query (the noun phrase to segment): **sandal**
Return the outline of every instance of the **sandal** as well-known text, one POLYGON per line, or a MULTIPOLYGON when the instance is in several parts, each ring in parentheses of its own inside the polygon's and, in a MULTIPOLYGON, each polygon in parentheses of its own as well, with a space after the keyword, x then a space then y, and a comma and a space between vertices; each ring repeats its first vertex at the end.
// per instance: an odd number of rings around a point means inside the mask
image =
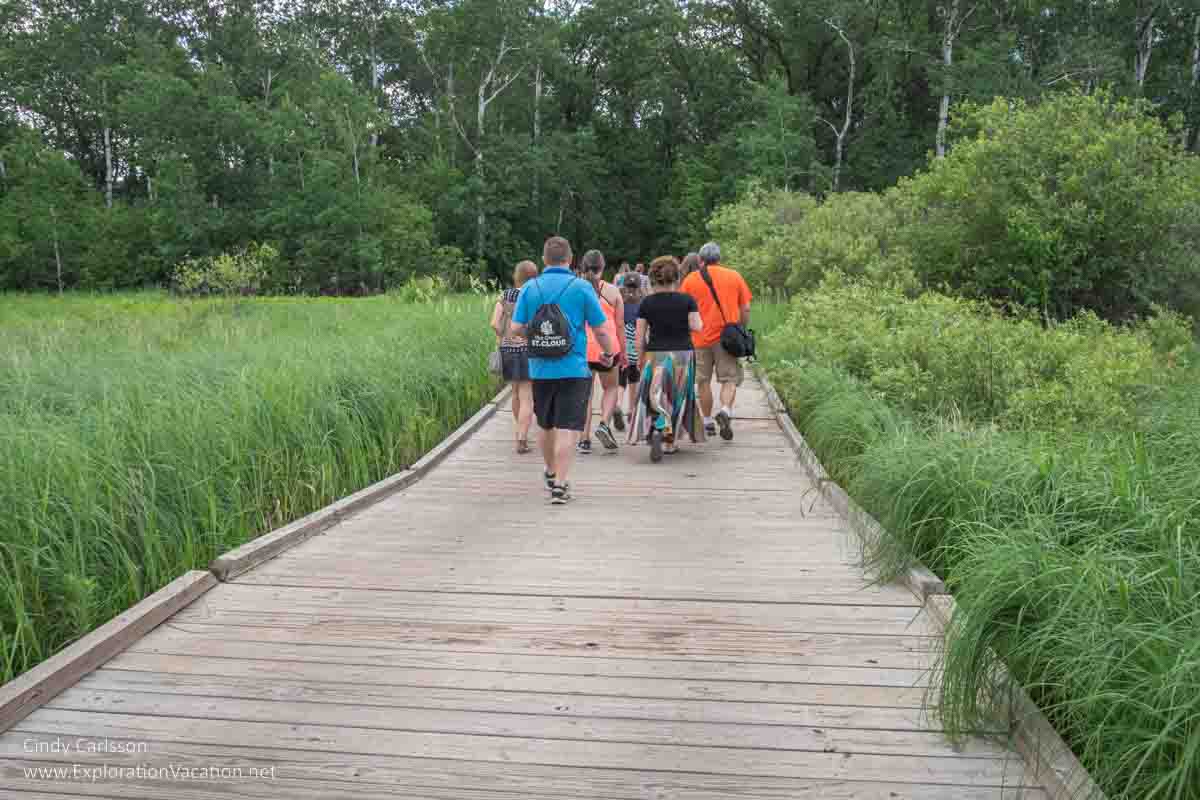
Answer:
POLYGON ((516 450, 517 454, 522 455, 529 453, 531 450, 527 440, 523 439, 517 441, 516 450))

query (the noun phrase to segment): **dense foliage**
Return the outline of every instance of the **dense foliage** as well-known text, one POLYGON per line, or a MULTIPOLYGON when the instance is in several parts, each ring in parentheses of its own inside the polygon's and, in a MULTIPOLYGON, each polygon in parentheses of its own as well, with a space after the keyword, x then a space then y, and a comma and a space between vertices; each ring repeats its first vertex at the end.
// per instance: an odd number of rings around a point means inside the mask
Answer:
POLYGON ((949 155, 884 193, 839 193, 819 203, 807 195, 783 190, 757 190, 718 210, 710 222, 710 231, 725 241, 731 257, 757 284, 807 291, 830 273, 905 286, 940 288, 1010 306, 1032 308, 1048 319, 1066 319, 1085 309, 1113 322, 1148 316, 1159 304, 1193 315, 1200 311, 1200 159, 1181 150, 1168 128, 1137 105, 1102 94, 1062 93, 1036 106, 1000 99, 987 106, 963 107, 957 125, 963 134, 949 155))
POLYGON ((432 280, 416 306, 391 297, 352 301, 328 299, 203 299, 174 301, 154 293, 66 299, 0 296, 0 501, 7 510, 0 519, 0 682, 6 681, 191 568, 203 568, 218 554, 410 465, 486 401, 497 387, 486 371, 486 355, 494 341, 485 325, 492 297, 436 297, 432 280))
POLYGON ((963 733, 987 727, 1008 710, 1006 687, 995 680, 993 652, 1006 663, 1113 800, 1194 800, 1200 796, 1200 641, 1195 632, 1200 604, 1200 442, 1196 424, 1200 381, 1187 324, 1170 316, 1135 331, 1119 331, 1089 316, 1042 331, 1030 321, 1003 318, 971 302, 928 294, 915 299, 867 287, 828 286, 795 299, 791 318, 766 340, 767 369, 798 425, 833 476, 882 523, 888 534, 871 545, 867 559, 886 577, 919 559, 946 579, 958 603, 940 670, 937 708, 949 731, 963 733))
MULTIPOLYGON (((0 288, 117 287, 164 284, 177 264, 269 243, 280 255, 261 287, 270 291, 366 292, 424 275, 500 277, 556 230, 583 248, 600 247, 614 260, 693 250, 713 209, 734 199, 750 182, 822 196, 832 189, 880 191, 925 164, 929 153, 959 147, 949 124, 965 101, 988 102, 997 94, 1034 102, 1074 87, 1151 101, 1123 116, 1123 131, 1097 140, 1088 118, 1064 116, 1064 127, 1027 141, 1048 157, 1084 141, 1098 160, 1112 153, 1131 204, 1159 181, 1125 168, 1128 141, 1141 115, 1182 121, 1178 139, 1194 150, 1200 128, 1200 11, 1192 0, 1022 3, 913 0, 585 0, 312 0, 283 4, 246 0, 95 1, 11 0, 0 5, 0 288)), ((1032 290, 1047 257, 1034 246, 1059 228, 1152 220, 1172 198, 1151 196, 1147 208, 1101 222, 1069 207, 1028 229, 1008 220, 1033 254, 1032 290)), ((1067 304, 1091 302, 1083 284, 1110 271, 1121 250, 1151 234, 1132 230, 1086 254, 1099 271, 1050 286, 1067 304)), ((964 287, 1010 265, 994 254, 986 266, 949 261, 964 287)), ((1030 185, 1011 151, 994 166, 1006 187, 1030 185)), ((1159 289, 1134 286, 1135 304, 1159 289)), ((1164 254, 1157 263, 1178 266, 1179 254, 1164 254)), ((849 213, 872 215, 865 203, 849 213)))

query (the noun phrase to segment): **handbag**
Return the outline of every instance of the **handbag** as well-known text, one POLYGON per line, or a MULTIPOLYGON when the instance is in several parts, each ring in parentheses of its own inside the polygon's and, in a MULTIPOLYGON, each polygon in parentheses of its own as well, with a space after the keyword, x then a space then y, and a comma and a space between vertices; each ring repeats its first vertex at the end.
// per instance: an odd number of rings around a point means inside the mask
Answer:
POLYGON ((503 359, 498 347, 489 354, 488 363, 488 369, 491 374, 499 376, 503 374, 503 359))
POLYGON ((756 348, 754 332, 739 323, 729 323, 706 265, 700 267, 701 277, 708 287, 716 303, 724 324, 720 338, 720 344, 728 353, 736 358, 747 358, 754 359, 756 348))

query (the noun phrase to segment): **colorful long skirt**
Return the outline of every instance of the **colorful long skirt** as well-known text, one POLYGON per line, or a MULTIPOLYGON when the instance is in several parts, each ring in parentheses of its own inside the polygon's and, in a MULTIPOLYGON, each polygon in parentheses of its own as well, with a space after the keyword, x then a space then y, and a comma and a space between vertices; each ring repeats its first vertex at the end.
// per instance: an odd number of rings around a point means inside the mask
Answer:
POLYGON ((634 418, 629 427, 628 442, 634 444, 648 440, 651 430, 659 429, 668 445, 679 440, 680 435, 686 435, 690 441, 697 443, 705 441, 702 416, 697 402, 695 387, 695 364, 694 351, 646 352, 646 363, 642 365, 641 378, 634 418))

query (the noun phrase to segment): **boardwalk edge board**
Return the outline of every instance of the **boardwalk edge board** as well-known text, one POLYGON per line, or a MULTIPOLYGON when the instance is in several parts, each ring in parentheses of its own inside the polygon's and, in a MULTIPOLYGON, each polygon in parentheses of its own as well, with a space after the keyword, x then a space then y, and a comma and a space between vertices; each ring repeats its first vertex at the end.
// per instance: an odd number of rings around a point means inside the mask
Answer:
MULTIPOLYGON (((1013 743, 1026 761, 1033 775, 1044 781, 1044 788, 1052 800, 1107 800, 1104 794, 1027 693, 1012 679, 1004 665, 997 659, 997 685, 1006 687, 1013 743)), ((821 495, 848 524, 864 545, 887 534, 881 524, 855 502, 829 475, 790 417, 786 407, 761 366, 756 365, 754 371, 764 390, 768 404, 791 447, 821 495)), ((945 633, 956 606, 943 581, 921 563, 911 565, 900 581, 923 602, 926 611, 945 633)))
POLYGON ((194 570, 186 573, 58 653, 0 687, 0 732, 7 731, 39 707, 115 656, 219 583, 210 571, 194 570))
POLYGON ((283 552, 325 531, 355 513, 413 484, 431 470, 489 419, 508 395, 510 388, 506 386, 457 429, 409 468, 386 478, 278 529, 258 537, 216 558, 210 565, 209 570, 221 581, 227 581, 277 556, 283 552))

